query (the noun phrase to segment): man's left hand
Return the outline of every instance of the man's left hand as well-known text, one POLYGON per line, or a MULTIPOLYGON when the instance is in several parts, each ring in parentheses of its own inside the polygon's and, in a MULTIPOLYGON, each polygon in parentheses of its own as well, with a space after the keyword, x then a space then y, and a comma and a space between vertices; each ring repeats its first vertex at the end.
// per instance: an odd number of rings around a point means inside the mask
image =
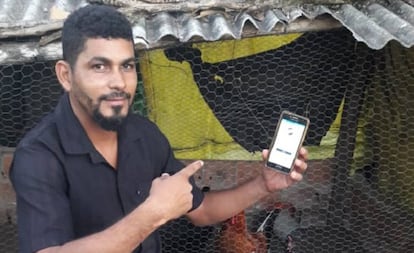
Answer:
MULTIPOLYGON (((264 168, 262 175, 266 185, 267 191, 272 192, 289 187, 291 185, 296 182, 303 180, 303 175, 307 168, 308 151, 302 147, 299 151, 298 158, 295 160, 293 170, 288 174, 286 174, 270 168, 264 168)), ((265 149, 262 152, 263 159, 266 160, 270 150, 265 149)))

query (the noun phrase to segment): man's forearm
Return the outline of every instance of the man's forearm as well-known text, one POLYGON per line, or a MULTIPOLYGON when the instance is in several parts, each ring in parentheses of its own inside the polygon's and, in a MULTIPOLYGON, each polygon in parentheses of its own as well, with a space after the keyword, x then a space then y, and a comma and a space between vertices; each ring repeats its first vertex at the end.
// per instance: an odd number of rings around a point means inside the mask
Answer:
POLYGON ((235 188, 221 191, 206 193, 204 201, 200 207, 189 214, 188 216, 194 224, 202 226, 205 225, 210 225, 224 220, 236 214, 255 203, 269 194, 264 185, 263 177, 259 176, 235 188))
POLYGON ((128 215, 110 227, 100 232, 67 243, 61 246, 56 247, 52 247, 39 251, 39 253, 66 253, 81 252, 86 253, 91 252, 95 253, 96 252, 108 253, 113 252, 131 252, 144 240, 159 227, 167 221, 158 214, 156 206, 148 199, 128 215))

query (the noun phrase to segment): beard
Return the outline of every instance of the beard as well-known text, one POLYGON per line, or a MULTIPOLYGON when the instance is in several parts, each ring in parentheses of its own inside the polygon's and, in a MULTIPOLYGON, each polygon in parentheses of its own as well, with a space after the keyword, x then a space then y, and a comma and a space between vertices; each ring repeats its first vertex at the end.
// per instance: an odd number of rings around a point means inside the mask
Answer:
POLYGON ((104 116, 99 110, 99 108, 95 108, 92 113, 92 117, 93 119, 99 126, 105 130, 110 131, 119 131, 120 127, 122 126, 124 121, 127 116, 126 115, 122 115, 119 113, 122 109, 121 106, 118 106, 113 108, 114 112, 114 115, 109 117, 104 116))
POLYGON ((127 93, 123 92, 113 92, 113 93, 99 97, 96 105, 92 105, 92 118, 99 126, 105 130, 110 131, 119 131, 130 111, 129 107, 126 115, 122 115, 122 106, 118 106, 112 107, 113 112, 113 116, 105 116, 101 113, 100 108, 102 101, 113 98, 123 98, 129 101, 131 97, 131 95, 127 93))

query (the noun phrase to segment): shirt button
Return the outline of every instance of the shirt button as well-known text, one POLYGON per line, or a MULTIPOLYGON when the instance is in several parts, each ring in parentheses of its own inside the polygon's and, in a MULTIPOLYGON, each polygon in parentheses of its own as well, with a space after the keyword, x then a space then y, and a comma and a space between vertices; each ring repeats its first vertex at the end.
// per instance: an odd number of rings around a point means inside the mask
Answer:
POLYGON ((136 195, 138 195, 142 194, 141 193, 140 189, 139 191, 138 189, 136 193, 138 194, 136 195))

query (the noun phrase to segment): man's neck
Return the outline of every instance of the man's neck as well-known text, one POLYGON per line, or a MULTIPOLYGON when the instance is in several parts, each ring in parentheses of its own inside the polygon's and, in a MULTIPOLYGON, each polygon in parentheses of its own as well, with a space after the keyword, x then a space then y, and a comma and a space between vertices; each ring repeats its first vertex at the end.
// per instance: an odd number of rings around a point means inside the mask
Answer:
POLYGON ((84 129, 88 137, 95 148, 115 170, 117 166, 118 140, 118 133, 115 131, 109 131, 104 129, 95 122, 86 112, 81 109, 79 105, 75 106, 71 100, 71 106, 73 110, 75 115, 84 129))
POLYGON ((86 120, 80 121, 87 135, 95 148, 102 156, 112 167, 115 171, 117 169, 118 147, 118 136, 117 132, 113 131, 108 131, 103 129, 93 121, 89 118, 86 120))

